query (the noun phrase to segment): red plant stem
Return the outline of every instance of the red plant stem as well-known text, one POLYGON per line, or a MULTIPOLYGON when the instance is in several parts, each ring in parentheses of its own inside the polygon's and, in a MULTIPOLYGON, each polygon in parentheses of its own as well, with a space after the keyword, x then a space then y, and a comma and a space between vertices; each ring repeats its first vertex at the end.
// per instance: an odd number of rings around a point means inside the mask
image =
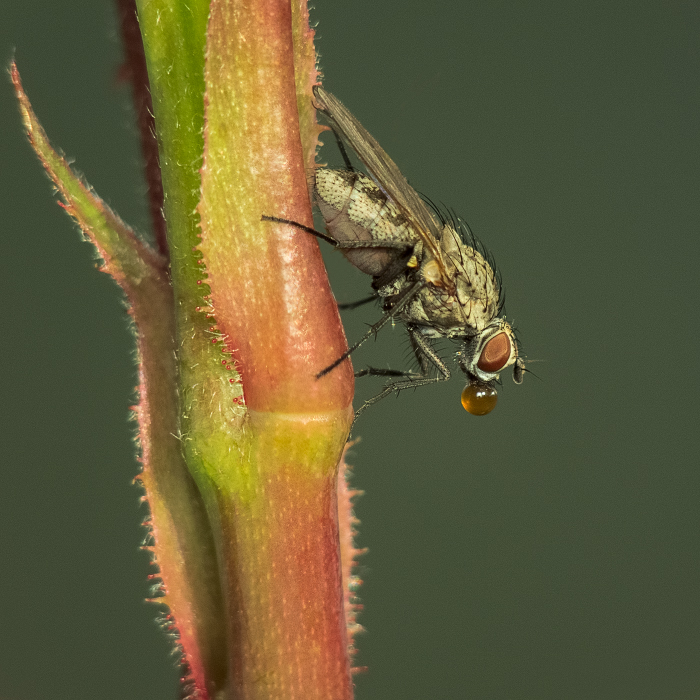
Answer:
MULTIPOLYGON (((352 419, 353 371, 348 361, 319 381, 315 376, 347 348, 316 240, 296 227, 261 221, 264 213, 312 223, 305 157, 313 151, 311 76, 316 77, 313 62, 305 69, 310 79, 298 81, 290 0, 213 0, 209 8, 205 71, 199 72, 199 40, 167 5, 143 1, 139 6, 147 51, 159 126, 178 328, 182 448, 205 503, 217 548, 217 564, 224 601, 228 674, 224 687, 215 687, 215 696, 232 700, 350 700, 352 693, 339 559, 336 486, 337 466, 352 419), (182 168, 196 164, 195 140, 204 135, 199 227, 201 242, 192 242, 192 198, 194 178, 182 168), (204 81, 204 130, 200 125, 196 93, 201 75, 204 81), (157 43, 162 37, 177 56, 176 60, 157 43), (305 111, 304 145, 299 126, 301 110, 305 111)), ((309 26, 295 35, 310 43, 309 26)))
MULTIPOLYGON (((344 352, 347 345, 316 240, 307 233, 289 225, 261 221, 261 215, 273 215, 309 225, 313 224, 299 124, 290 0, 212 0, 209 24, 205 78, 205 148, 200 205, 202 237, 200 248, 204 256, 216 327, 241 372, 246 403, 252 410, 297 413, 346 409, 352 401, 354 380, 349 360, 319 380, 315 375, 344 352)), ((306 109, 311 110, 312 95, 306 96, 306 109)))
POLYGON ((315 443, 318 426, 311 420, 301 441, 298 419, 284 425, 273 416, 252 413, 251 426, 259 435, 267 431, 269 438, 259 442, 250 457, 249 492, 240 491, 230 500, 222 498, 219 502, 223 540, 227 543, 226 564, 230 599, 239 603, 229 608, 229 639, 232 697, 242 700, 268 700, 273 697, 288 700, 349 700, 352 696, 337 533, 336 474, 313 470, 309 462, 309 446, 315 443), (280 445, 284 446, 287 458, 280 458, 280 445))

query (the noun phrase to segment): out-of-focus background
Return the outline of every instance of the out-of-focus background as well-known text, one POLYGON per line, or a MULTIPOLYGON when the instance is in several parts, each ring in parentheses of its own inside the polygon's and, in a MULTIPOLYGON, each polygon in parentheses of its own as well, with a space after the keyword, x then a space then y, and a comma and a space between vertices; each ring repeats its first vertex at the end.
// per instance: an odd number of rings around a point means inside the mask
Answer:
MULTIPOLYGON (((700 497, 698 344, 699 98, 699 4, 681 1, 628 3, 357 1, 345 4, 318 0, 313 11, 325 84, 358 116, 421 192, 461 213, 494 255, 505 280, 508 319, 517 325, 532 374, 517 388, 505 374, 497 410, 484 419, 468 416, 459 405, 462 379, 386 399, 362 417, 355 430, 362 439, 352 450, 361 532, 364 615, 358 663, 371 669, 357 680, 357 700, 620 700, 685 700, 700 695, 700 497)), ((138 551, 144 511, 130 482, 137 470, 127 415, 136 382, 132 343, 120 292, 107 276, 95 272, 92 252, 52 200, 50 183, 24 141, 8 81, 0 86, 2 209, 2 458, 0 498, 0 696, 4 700, 165 700, 176 696, 176 666, 146 597, 147 557, 138 551)), ((148 228, 138 148, 127 90, 116 82, 121 53, 110 1, 6 3, 0 38, 0 57, 6 66, 14 54, 31 99, 54 144, 60 146, 103 198, 140 231, 148 228)), ((358 352, 355 363, 403 367, 410 349, 398 324, 358 352)), ((369 292, 368 280, 330 251, 330 278, 339 301, 356 300, 369 292)), ((348 338, 355 339, 379 314, 372 306, 346 314, 348 338)), ((373 394, 381 380, 364 379, 357 399, 373 394)), ((341 163, 330 142, 322 157, 341 163)))

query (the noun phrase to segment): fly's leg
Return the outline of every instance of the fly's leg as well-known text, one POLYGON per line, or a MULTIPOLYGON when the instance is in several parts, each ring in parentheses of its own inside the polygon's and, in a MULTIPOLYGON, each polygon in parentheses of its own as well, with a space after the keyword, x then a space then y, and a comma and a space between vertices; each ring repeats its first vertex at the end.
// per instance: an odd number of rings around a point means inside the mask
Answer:
MULTIPOLYGON (((343 141, 340 134, 336 128, 336 126, 332 120, 328 120, 332 122, 328 125, 334 136, 338 147, 345 164, 346 170, 353 172, 357 171, 352 164, 348 155, 343 141)), ((317 107, 316 107, 320 111, 324 111, 317 107)), ((325 112, 324 115, 328 116, 325 112)))
POLYGON ((335 247, 337 246, 337 241, 330 236, 298 222, 282 218, 263 215, 261 217, 261 221, 267 221, 292 225, 308 233, 326 241, 335 247))
POLYGON ((354 376, 357 378, 365 376, 382 376, 403 377, 407 378, 409 377, 420 378, 423 376, 414 372, 381 368, 368 367, 366 368, 355 372, 354 376))
POLYGON ((263 215, 260 220, 291 225, 296 227, 329 243, 339 249, 382 248, 394 249, 399 250, 406 254, 414 249, 414 243, 404 241, 376 240, 338 240, 322 232, 295 221, 282 218, 263 215))
POLYGON ((365 376, 400 377, 407 379, 422 379, 427 372, 429 366, 423 366, 423 362, 424 356, 417 351, 414 343, 412 342, 414 353, 421 363, 421 372, 417 373, 412 371, 400 370, 395 370, 387 368, 383 368, 367 367, 361 370, 356 371, 354 375, 357 378, 365 376))
POLYGON ((333 125, 329 125, 332 131, 336 141, 337 146, 339 150, 344 161, 345 166, 348 171, 352 172, 356 172, 356 170, 352 164, 345 148, 345 146, 339 134, 336 130, 333 125))
POLYGON ((316 375, 317 379, 326 375, 345 360, 368 339, 379 331, 382 327, 403 310, 408 303, 427 283, 421 279, 412 284, 386 314, 377 322, 369 327, 368 331, 354 344, 334 362, 316 375))
POLYGON ((411 344, 421 369, 421 374, 410 377, 410 373, 396 374, 389 374, 393 370, 385 370, 385 376, 409 376, 409 378, 387 384, 381 392, 364 403, 355 413, 355 420, 369 407, 395 391, 399 392, 404 389, 413 388, 448 380, 450 376, 450 371, 442 360, 437 354, 426 337, 414 326, 408 325, 408 331, 411 344), (439 375, 435 377, 428 376, 431 367, 437 368, 439 375))

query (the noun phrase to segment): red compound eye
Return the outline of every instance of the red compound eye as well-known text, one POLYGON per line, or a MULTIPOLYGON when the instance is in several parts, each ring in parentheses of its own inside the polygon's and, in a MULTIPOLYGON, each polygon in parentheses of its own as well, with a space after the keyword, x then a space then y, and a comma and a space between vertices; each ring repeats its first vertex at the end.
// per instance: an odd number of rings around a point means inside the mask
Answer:
POLYGON ((511 342, 509 337, 505 332, 501 332, 489 340, 484 347, 476 366, 483 371, 491 373, 500 371, 507 363, 511 355, 511 342))
POLYGON ((495 408, 497 401, 497 393, 496 389, 488 385, 476 383, 471 383, 466 386, 463 391, 461 397, 462 404, 465 410, 471 414, 479 416, 488 414, 495 408))

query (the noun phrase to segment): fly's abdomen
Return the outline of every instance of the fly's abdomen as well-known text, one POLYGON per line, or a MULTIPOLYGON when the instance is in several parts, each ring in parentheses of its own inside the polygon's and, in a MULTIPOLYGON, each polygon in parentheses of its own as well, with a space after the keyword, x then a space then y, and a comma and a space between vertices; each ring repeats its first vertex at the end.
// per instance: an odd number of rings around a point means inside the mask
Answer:
POLYGON ((337 241, 343 253, 351 263, 363 272, 374 277, 380 277, 404 252, 396 248, 343 248, 343 241, 379 241, 416 243, 419 239, 394 204, 388 200, 384 194, 371 179, 360 173, 342 170, 318 169, 315 173, 315 202, 323 217, 329 235, 337 241))

